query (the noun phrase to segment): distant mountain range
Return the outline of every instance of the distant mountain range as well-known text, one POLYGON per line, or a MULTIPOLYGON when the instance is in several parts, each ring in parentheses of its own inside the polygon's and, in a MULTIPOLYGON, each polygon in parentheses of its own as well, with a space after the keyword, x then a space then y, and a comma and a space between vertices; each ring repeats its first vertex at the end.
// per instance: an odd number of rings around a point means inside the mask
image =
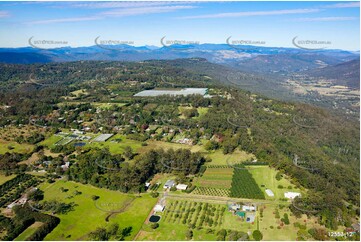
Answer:
POLYGON ((359 56, 359 52, 354 52, 339 50, 316 50, 312 51, 296 48, 263 47, 247 46, 232 46, 225 44, 203 44, 199 45, 174 45, 165 47, 145 46, 138 47, 127 45, 101 46, 78 47, 76 48, 67 47, 51 49, 42 49, 29 47, 17 48, 0 48, 0 62, 25 64, 30 63, 42 63, 72 61, 85 60, 120 61, 138 61, 156 59, 204 58, 211 62, 229 64, 247 69, 257 64, 253 69, 257 72, 259 71, 266 72, 303 70, 326 65, 332 65, 355 59, 359 56), (286 66, 281 68, 277 66, 286 61, 286 66), (264 68, 264 64, 268 64, 269 68, 264 68), (289 62, 295 62, 291 65, 289 62))
POLYGON ((327 79, 337 85, 343 85, 359 89, 360 87, 360 59, 354 60, 335 65, 317 69, 312 70, 304 72, 306 74, 313 77, 318 78, 322 78, 327 79))
MULTIPOLYGON (((86 47, 68 47, 49 49, 43 49, 30 47, 16 48, 0 48, 0 62, 6 63, 19 64, 45 63, 79 61, 133 61, 156 60, 169 60, 191 58, 196 58, 205 59, 210 62, 226 66, 236 71, 247 74, 245 79, 249 79, 249 74, 254 74, 259 78, 266 78, 264 81, 267 87, 275 87, 275 83, 280 84, 287 79, 287 75, 291 73, 302 73, 310 76, 324 78, 332 79, 336 85, 347 85, 354 88, 360 86, 359 81, 359 71, 360 53, 351 51, 322 49, 318 50, 307 50, 299 48, 291 48, 248 46, 239 45, 235 46, 224 44, 201 44, 199 45, 176 45, 160 47, 152 46, 145 46, 115 45, 101 46, 97 45, 86 47)), ((222 73, 222 79, 229 80, 223 76, 228 74, 222 73)), ((254 87, 258 89, 266 88, 262 83, 262 87, 254 87)), ((231 82, 236 77, 232 74, 231 82)))

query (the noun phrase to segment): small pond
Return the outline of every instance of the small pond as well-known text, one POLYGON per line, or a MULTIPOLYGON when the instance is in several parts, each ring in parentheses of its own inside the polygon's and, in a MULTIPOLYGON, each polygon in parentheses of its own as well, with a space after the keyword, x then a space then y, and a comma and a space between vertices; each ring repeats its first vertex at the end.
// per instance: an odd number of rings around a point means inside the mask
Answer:
POLYGON ((150 222, 158 222, 159 221, 161 217, 157 215, 152 215, 149 219, 150 222))

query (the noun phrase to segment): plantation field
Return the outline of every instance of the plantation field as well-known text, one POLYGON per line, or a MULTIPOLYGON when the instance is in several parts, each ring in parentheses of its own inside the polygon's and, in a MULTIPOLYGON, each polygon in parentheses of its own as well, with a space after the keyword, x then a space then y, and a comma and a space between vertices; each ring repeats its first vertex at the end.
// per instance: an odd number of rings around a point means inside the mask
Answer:
POLYGON ((36 222, 31 225, 16 238, 15 237, 14 241, 23 241, 27 240, 27 238, 33 234, 43 223, 41 222, 36 222))
POLYGON ((301 192, 301 190, 293 185, 292 185, 290 181, 284 177, 279 181, 276 180, 276 175, 278 171, 276 169, 268 167, 269 166, 252 166, 250 170, 249 171, 252 175, 259 187, 261 187, 262 191, 263 192, 266 199, 273 200, 277 199, 284 198, 284 193, 288 191, 299 192, 301 192), (265 192, 267 188, 272 190, 275 196, 273 197, 268 197, 265 192), (280 185, 284 187, 282 189, 278 188, 279 184, 280 185), (289 189, 290 185, 293 188, 289 189))
POLYGON ((211 187, 216 188, 227 189, 231 188, 231 185, 233 173, 233 168, 207 168, 204 174, 200 177, 196 179, 195 184, 196 186, 205 187, 211 187))
POLYGON ((170 223, 183 224, 192 225, 196 227, 205 227, 216 228, 221 226, 223 222, 223 218, 226 207, 223 205, 218 204, 216 205, 208 203, 195 202, 179 200, 169 200, 167 202, 166 209, 162 215, 163 222, 170 223))
POLYGON ((98 227, 102 226, 106 226, 113 222, 117 222, 122 229, 131 225, 132 229, 131 236, 124 238, 131 241, 138 232, 152 208, 156 204, 157 199, 151 197, 147 194, 142 194, 140 198, 130 194, 125 194, 115 191, 108 190, 69 181, 59 180, 52 184, 44 183, 39 188, 45 192, 45 200, 55 199, 67 203, 73 202, 77 204, 74 209, 66 214, 61 214, 57 215, 61 220, 60 224, 49 234, 46 236, 45 240, 86 240, 89 233, 98 227), (106 218, 110 215, 110 211, 118 210, 122 212, 109 217, 109 222, 106 222, 106 218), (101 198, 94 202, 91 197, 95 194, 101 198), (66 192, 61 192, 61 187, 69 190, 66 192), (75 195, 75 191, 81 192, 81 195, 75 195))
POLYGON ((263 192, 262 192, 249 171, 245 169, 241 169, 236 167, 233 171, 232 184, 232 186, 230 190, 230 196, 233 197, 249 198, 254 199, 263 199, 265 198, 263 192))
POLYGON ((195 190, 192 191, 192 194, 200 195, 213 196, 227 197, 231 194, 230 193, 229 189, 216 188, 210 187, 196 187, 195 190))
POLYGON ((20 144, 14 141, 8 141, 1 139, 0 140, 0 154, 5 154, 6 152, 13 153, 13 152, 20 153, 29 153, 33 150, 34 146, 35 145, 27 144, 20 144))
POLYGON ((193 240, 203 240, 214 241, 218 239, 216 233, 221 229, 240 231, 246 232, 255 230, 257 225, 241 221, 239 218, 228 211, 226 204, 215 204, 203 202, 198 202, 182 200, 167 199, 166 210, 162 213, 158 213, 161 217, 158 228, 154 230, 150 228, 149 224, 144 224, 136 240, 187 240, 185 235, 190 226, 193 233, 193 240))

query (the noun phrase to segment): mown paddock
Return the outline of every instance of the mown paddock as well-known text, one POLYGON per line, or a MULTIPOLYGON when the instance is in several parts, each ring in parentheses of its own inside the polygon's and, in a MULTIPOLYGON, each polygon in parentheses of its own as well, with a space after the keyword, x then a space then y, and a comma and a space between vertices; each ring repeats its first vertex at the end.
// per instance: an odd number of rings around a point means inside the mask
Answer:
POLYGON ((135 195, 121 193, 117 191, 112 191, 107 189, 97 188, 90 185, 86 185, 69 181, 59 180, 52 184, 44 183, 38 188, 44 191, 44 196, 45 200, 50 200, 55 199, 59 201, 67 203, 73 202, 78 205, 71 211, 66 214, 61 214, 55 215, 62 219, 60 223, 51 233, 46 236, 45 240, 86 240, 89 233, 93 231, 98 227, 105 227, 114 222, 118 223, 121 228, 132 226, 131 236, 124 238, 131 241, 141 228, 149 213, 156 203, 157 199, 152 197, 148 194, 144 194, 139 197, 135 197, 135 195), (106 222, 106 218, 109 216, 110 212, 102 211, 96 207, 106 208, 102 210, 110 211, 125 207, 125 211, 109 217, 109 222, 106 222), (95 203, 91 198, 94 194, 100 197, 95 203), (69 190, 66 192, 61 192, 61 187, 69 190), (81 195, 75 195, 75 191, 81 192, 81 195), (134 199, 128 206, 126 203, 134 199), (116 209, 112 204, 116 204, 116 209), (122 204, 127 206, 122 206, 122 204))

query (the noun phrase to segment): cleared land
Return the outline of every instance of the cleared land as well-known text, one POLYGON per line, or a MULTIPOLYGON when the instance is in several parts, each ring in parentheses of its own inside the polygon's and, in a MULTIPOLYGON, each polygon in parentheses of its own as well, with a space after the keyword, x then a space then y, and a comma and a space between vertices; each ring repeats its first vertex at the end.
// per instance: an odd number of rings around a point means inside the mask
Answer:
POLYGON ((131 225, 132 229, 131 235, 125 239, 131 241, 138 232, 150 211, 156 203, 156 199, 151 197, 147 193, 139 197, 105 189, 102 189, 91 186, 68 181, 59 180, 54 184, 43 183, 40 187, 45 193, 45 200, 55 199, 67 203, 73 202, 78 205, 71 211, 66 214, 61 214, 57 215, 61 220, 60 224, 49 234, 46 236, 45 240, 86 240, 89 233, 98 227, 102 226, 106 227, 113 222, 117 222, 122 229, 131 225), (122 209, 125 211, 113 215, 109 217, 109 222, 105 222, 110 213, 103 210, 108 211, 118 210, 122 209), (94 194, 100 197, 95 203, 91 198, 94 194), (61 187, 69 190, 66 192, 61 192, 61 187), (81 192, 81 195, 75 195, 75 191, 81 192))
POLYGON ((252 169, 249 170, 256 182, 261 188, 263 193, 264 193, 265 198, 271 200, 277 200, 281 198, 284 198, 284 193, 288 191, 298 192, 302 192, 301 191, 300 189, 295 187, 286 177, 284 177, 279 181, 276 180, 276 175, 278 171, 274 169, 267 166, 252 166, 252 169), (267 188, 272 190, 275 196, 273 197, 268 197, 265 191, 267 188), (281 186, 284 188, 279 188, 279 186, 281 186))

